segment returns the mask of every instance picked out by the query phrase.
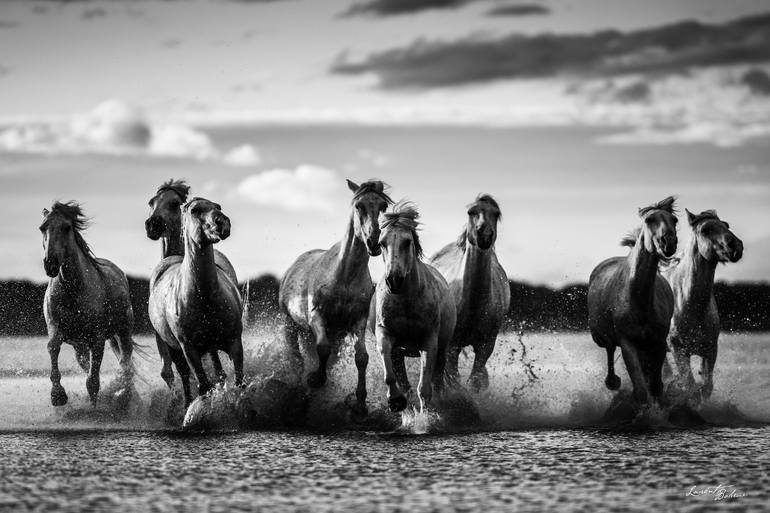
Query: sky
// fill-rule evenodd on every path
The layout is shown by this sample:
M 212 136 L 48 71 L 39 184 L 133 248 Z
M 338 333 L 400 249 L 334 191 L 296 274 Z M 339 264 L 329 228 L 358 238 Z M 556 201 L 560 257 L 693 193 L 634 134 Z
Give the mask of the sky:
M 770 243 L 770 10 L 766 1 L 498 0 L 176 0 L 8 1 L 0 3 L 0 198 L 11 222 L 0 224 L 0 277 L 43 280 L 37 227 L 40 210 L 54 199 L 80 199 L 94 221 L 86 236 L 98 254 L 114 261 L 132 275 L 149 275 L 160 250 L 143 233 L 146 203 L 159 183 L 170 177 L 188 178 L 195 194 L 218 200 L 233 219 L 233 236 L 221 245 L 243 277 L 269 272 L 281 274 L 302 250 L 329 246 L 342 235 L 350 203 L 344 178 L 360 181 L 376 176 L 391 184 L 394 197 L 414 199 L 423 210 L 423 242 L 429 254 L 455 238 L 464 221 L 465 206 L 481 191 L 497 196 L 505 215 L 496 249 L 510 276 L 520 280 L 553 285 L 584 281 L 597 261 L 622 252 L 616 241 L 637 223 L 636 209 L 675 193 L 691 211 L 716 208 L 747 244 L 745 260 L 719 270 L 718 277 L 729 280 L 770 280 L 770 263 L 764 262 Z

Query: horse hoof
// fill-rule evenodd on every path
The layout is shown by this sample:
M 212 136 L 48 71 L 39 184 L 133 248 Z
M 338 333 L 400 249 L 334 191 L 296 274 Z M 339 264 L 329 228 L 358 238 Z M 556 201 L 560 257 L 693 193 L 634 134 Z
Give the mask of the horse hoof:
M 59 387 L 57 388 L 53 388 L 51 392 L 51 402 L 53 406 L 62 406 L 68 403 L 68 397 L 63 387 Z
M 406 409 L 407 404 L 407 400 L 405 396 L 402 395 L 387 399 L 388 401 L 389 409 L 393 412 L 400 412 Z
M 315 371 L 310 374 L 307 379 L 308 386 L 312 388 L 319 388 L 323 386 L 326 382 L 326 375 Z
M 482 377 L 472 377 L 469 381 L 469 386 L 472 392 L 477 393 L 483 392 L 488 389 L 489 385 L 488 378 Z
M 619 377 L 616 375 L 608 375 L 606 379 L 605 380 L 606 387 L 611 390 L 616 390 L 620 388 L 621 381 Z

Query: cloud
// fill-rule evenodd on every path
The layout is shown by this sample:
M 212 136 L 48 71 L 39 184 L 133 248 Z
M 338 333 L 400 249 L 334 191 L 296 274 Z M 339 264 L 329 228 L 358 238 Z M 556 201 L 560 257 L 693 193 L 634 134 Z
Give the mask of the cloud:
M 698 143 L 711 144 L 721 147 L 738 147 L 751 140 L 770 137 L 770 123 L 754 123 L 743 125 L 736 125 L 717 122 L 704 122 L 683 127 L 665 127 L 643 128 L 601 137 L 597 141 L 604 144 L 625 145 L 652 145 L 693 144 Z
M 243 180 L 237 187 L 237 194 L 248 201 L 261 205 L 279 207 L 294 211 L 332 211 L 335 204 L 334 199 L 339 191 L 342 181 L 335 172 L 318 166 L 303 164 L 292 170 L 284 169 L 275 169 L 252 175 Z
M 609 76 L 633 73 L 680 73 L 688 68 L 770 61 L 770 13 L 714 25 L 706 24 L 696 21 L 686 21 L 649 29 L 624 32 L 609 30 L 587 34 L 541 34 L 532 36 L 515 34 L 500 38 L 474 36 L 454 41 L 428 41 L 420 39 L 408 46 L 374 53 L 359 62 L 349 62 L 345 54 L 337 58 L 331 69 L 333 73 L 354 75 L 371 73 L 378 77 L 380 87 L 388 90 L 448 87 L 513 78 L 542 78 L 563 75 L 592 76 Z
M 223 161 L 228 164 L 236 166 L 251 166 L 260 164 L 262 160 L 260 153 L 255 147 L 249 144 L 245 144 L 232 149 L 223 155 Z
M 515 4 L 501 5 L 494 7 L 487 11 L 486 15 L 496 17 L 520 17 L 527 16 L 548 15 L 552 11 L 547 7 L 540 4 L 520 3 L 522 4 Z
M 91 20 L 106 17 L 108 14 L 107 10 L 99 6 L 88 8 L 84 9 L 81 16 L 85 20 Z
M 365 2 L 355 3 L 346 11 L 341 15 L 348 16 L 362 15 L 385 16 L 412 14 L 424 10 L 457 8 L 475 0 L 370 0 Z
M 15 21 L 0 20 L 0 29 L 10 29 L 18 27 L 20 24 L 19 22 Z
M 221 161 L 226 164 L 243 165 L 248 159 L 253 164 L 258 153 L 255 148 L 242 146 L 224 153 L 217 149 L 207 134 L 181 122 L 153 122 L 146 117 L 141 110 L 117 99 L 103 102 L 90 111 L 74 115 L 65 120 L 44 122 L 19 122 L 0 132 L 0 152 L 36 153 L 43 154 L 100 154 L 149 156 Z

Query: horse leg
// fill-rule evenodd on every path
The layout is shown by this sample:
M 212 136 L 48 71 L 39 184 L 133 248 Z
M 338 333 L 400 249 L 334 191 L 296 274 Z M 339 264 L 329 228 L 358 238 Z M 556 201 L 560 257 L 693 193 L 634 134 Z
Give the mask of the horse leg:
M 135 344 L 131 335 L 130 331 L 126 329 L 120 332 L 117 336 L 117 344 L 120 349 L 119 363 L 122 371 L 122 375 L 123 385 L 127 387 L 131 385 L 133 381 L 134 371 L 134 367 L 132 357 Z M 113 343 L 115 340 L 113 337 Z
M 709 399 L 713 391 L 713 373 L 717 355 L 716 346 L 713 351 L 706 356 L 702 357 L 701 366 L 701 372 L 703 376 L 703 384 L 701 390 L 701 396 L 703 400 Z
M 244 381 L 243 364 L 243 352 L 241 335 L 240 332 L 233 342 L 230 347 L 230 356 L 232 360 L 234 368 L 234 377 L 236 386 L 242 386 Z M 227 376 L 222 372 L 222 381 Z M 220 365 L 220 371 L 221 369 L 221 363 Z
M 666 355 L 665 350 L 660 354 L 651 353 L 647 355 L 646 359 L 649 379 L 649 387 L 651 395 L 659 404 L 663 405 L 663 387 L 662 372 L 663 366 L 666 360 Z
M 209 353 L 211 358 L 212 362 L 218 382 L 225 383 L 227 376 L 223 369 L 223 367 L 217 351 L 213 350 Z
M 155 337 L 159 355 L 162 363 L 162 369 L 160 375 L 169 388 L 169 389 L 173 389 L 174 376 L 172 368 L 172 364 L 171 349 L 161 337 L 156 333 Z
M 367 350 L 365 341 L 366 327 L 366 320 L 357 328 L 355 347 L 355 362 L 358 374 L 358 379 L 356 391 L 356 398 L 357 402 L 355 410 L 360 415 L 365 416 L 367 413 L 366 398 L 367 400 L 366 377 L 366 371 L 368 366 L 369 356 Z
M 52 384 L 51 395 L 51 402 L 53 406 L 61 406 L 66 404 L 68 400 L 65 390 L 61 384 L 61 375 L 58 366 L 58 361 L 61 345 L 63 341 L 56 333 L 50 339 L 47 346 L 51 362 L 51 366 L 50 379 Z
M 469 381 L 469 385 L 472 391 L 477 393 L 486 390 L 489 386 L 489 379 L 488 372 L 486 368 L 486 364 L 494 349 L 495 343 L 495 337 L 490 340 L 482 341 L 474 346 L 474 362 Z
M 331 345 L 326 330 L 324 321 L 318 313 L 313 313 L 310 321 L 310 325 L 315 338 L 316 346 L 319 362 L 318 369 L 310 374 L 307 379 L 308 385 L 312 388 L 319 388 L 325 384 L 327 379 L 327 365 L 331 350 Z
M 607 358 L 607 375 L 605 382 L 606 387 L 610 390 L 615 390 L 619 389 L 621 382 L 620 378 L 615 374 L 614 365 L 615 362 L 614 357 L 616 347 L 613 343 L 608 343 L 605 348 L 606 348 Z
M 684 391 L 689 394 L 692 390 L 694 386 L 694 380 L 691 369 L 690 356 L 689 352 L 683 348 L 674 349 L 674 357 L 677 369 L 678 376 L 677 380 L 680 388 Z
M 104 340 L 95 340 L 91 346 L 91 363 L 88 377 L 86 381 L 86 387 L 93 406 L 96 406 L 98 395 L 100 388 L 100 369 L 104 354 L 105 342 Z
M 446 358 L 445 356 L 446 364 L 446 375 L 449 385 L 453 387 L 458 387 L 460 382 L 459 369 L 459 355 L 461 351 L 461 345 L 452 341 L 446 351 Z
M 390 337 L 379 327 L 376 328 L 376 336 L 383 365 L 385 382 L 388 388 L 387 397 L 390 410 L 394 412 L 399 412 L 404 410 L 407 406 L 407 402 L 406 398 L 398 386 L 395 375 L 391 355 L 393 343 Z
M 190 373 L 191 375 L 190 367 L 186 359 L 182 350 L 166 346 L 168 349 L 169 355 L 173 362 L 181 378 L 185 401 L 185 406 L 189 406 L 192 401 L 192 396 L 190 384 Z
M 411 385 L 408 379 L 405 363 L 405 358 L 404 351 L 400 348 L 392 348 L 391 355 L 391 360 L 393 365 L 395 377 L 402 392 L 406 395 L 408 395 L 411 389 Z
M 425 408 L 432 398 L 432 383 L 437 352 L 438 340 L 438 335 L 435 333 L 429 337 L 424 346 L 420 351 L 421 361 L 421 369 L 420 378 L 418 386 L 418 394 L 422 412 Z
M 197 349 L 190 344 L 182 344 L 182 348 L 185 358 L 195 374 L 198 381 L 199 396 L 202 396 L 206 394 L 213 388 L 206 375 L 201 359 L 201 355 Z
M 643 405 L 648 403 L 648 394 L 646 381 L 644 377 L 642 365 L 636 348 L 627 340 L 622 340 L 620 346 L 626 367 L 633 385 L 633 395 L 638 404 Z
M 74 347 L 77 361 L 82 370 L 87 373 L 90 367 L 90 357 L 87 346 L 82 345 L 78 345 Z

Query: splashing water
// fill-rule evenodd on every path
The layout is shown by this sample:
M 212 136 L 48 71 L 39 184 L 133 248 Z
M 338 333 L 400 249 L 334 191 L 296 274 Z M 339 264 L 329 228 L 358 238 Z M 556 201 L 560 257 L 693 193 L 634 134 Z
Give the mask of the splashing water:
M 367 373 L 368 415 L 362 419 L 351 412 L 357 376 L 350 339 L 340 346 L 329 361 L 329 381 L 321 389 L 309 389 L 305 383 L 306 374 L 318 365 L 314 347 L 301 344 L 302 361 L 280 341 L 278 326 L 266 324 L 248 329 L 244 335 L 246 387 L 218 386 L 209 396 L 198 399 L 185 411 L 178 376 L 172 391 L 159 379 L 160 365 L 156 355 L 136 359 L 137 372 L 130 394 L 121 393 L 125 388 L 112 376 L 119 376 L 116 358 L 106 354 L 102 372 L 103 385 L 97 408 L 92 407 L 85 390 L 85 378 L 68 346 L 61 352 L 62 381 L 71 399 L 68 405 L 56 409 L 50 405 L 49 361 L 43 339 L 3 339 L 5 358 L 0 364 L 0 384 L 6 393 L 0 395 L 0 429 L 69 429 L 76 428 L 165 429 L 184 425 L 193 430 L 276 429 L 298 426 L 314 429 L 344 429 L 416 433 L 588 426 L 632 426 L 645 424 L 629 404 L 630 382 L 619 359 L 617 371 L 623 381 L 618 394 L 608 391 L 603 384 L 605 369 L 604 352 L 595 346 L 587 334 L 510 332 L 501 334 L 494 353 L 487 366 L 490 377 L 490 389 L 474 395 L 463 388 L 435 394 L 427 412 L 421 412 L 414 397 L 406 414 L 394 414 L 388 410 L 380 359 L 371 358 Z M 723 334 L 720 341 L 720 358 L 716 367 L 714 396 L 693 412 L 677 406 L 665 413 L 647 415 L 651 428 L 665 428 L 670 425 L 696 425 L 700 416 L 707 423 L 732 426 L 770 421 L 770 399 L 765 392 L 770 386 L 770 354 L 767 335 Z M 419 378 L 419 359 L 407 359 L 407 372 L 414 387 Z M 472 357 L 460 358 L 460 370 L 463 382 L 469 375 Z M 374 340 L 366 340 L 370 354 L 376 354 Z M 225 369 L 232 381 L 232 366 L 225 360 Z M 140 341 L 151 348 L 150 337 Z

